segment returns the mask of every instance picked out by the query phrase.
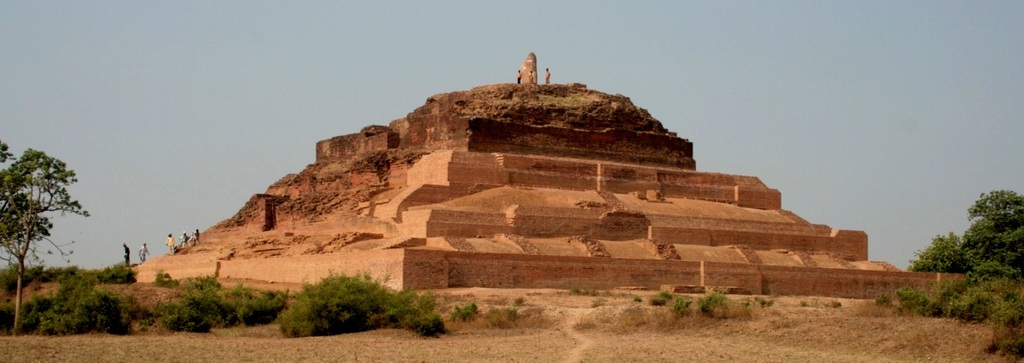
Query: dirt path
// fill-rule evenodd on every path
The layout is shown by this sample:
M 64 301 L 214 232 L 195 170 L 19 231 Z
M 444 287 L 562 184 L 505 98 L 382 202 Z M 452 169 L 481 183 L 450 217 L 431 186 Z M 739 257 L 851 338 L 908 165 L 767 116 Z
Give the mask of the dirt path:
M 575 327 L 579 320 L 587 312 L 583 309 L 575 308 L 566 308 L 562 312 L 564 319 L 561 325 L 560 330 L 572 339 L 577 342 L 564 360 L 567 363 L 583 362 L 583 354 L 594 345 L 594 340 L 579 332 Z

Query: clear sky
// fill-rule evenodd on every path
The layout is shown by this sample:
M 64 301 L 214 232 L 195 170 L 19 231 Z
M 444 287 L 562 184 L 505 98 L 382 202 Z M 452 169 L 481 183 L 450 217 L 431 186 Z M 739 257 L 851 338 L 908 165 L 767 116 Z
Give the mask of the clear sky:
M 75 241 L 71 264 L 99 268 L 121 260 L 121 242 L 136 248 L 146 241 L 159 254 L 166 234 L 206 228 L 233 215 L 254 194 L 314 161 L 314 142 L 403 117 L 432 95 L 514 80 L 515 72 L 529 52 L 537 53 L 539 69 L 550 68 L 556 83 L 578 82 L 605 93 L 627 95 L 671 130 L 693 142 L 698 170 L 755 176 L 783 193 L 783 207 L 815 223 L 868 232 L 870 257 L 903 267 L 938 234 L 961 233 L 968 226 L 967 209 L 982 193 L 997 189 L 1024 190 L 1024 1 L 577 1 L 450 1 L 435 3 L 416 1 L 0 1 L 0 136 L 17 156 L 26 148 L 40 149 L 68 163 L 81 180 L 70 191 L 93 216 L 57 218 L 53 236 L 57 242 Z

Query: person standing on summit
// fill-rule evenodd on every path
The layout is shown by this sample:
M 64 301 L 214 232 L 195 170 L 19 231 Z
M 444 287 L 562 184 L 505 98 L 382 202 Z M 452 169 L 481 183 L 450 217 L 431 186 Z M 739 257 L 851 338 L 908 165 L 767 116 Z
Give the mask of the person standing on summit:
M 175 251 L 175 243 L 174 238 L 172 234 L 168 234 L 166 242 L 166 244 L 169 248 L 171 254 L 173 255 Z
M 126 243 L 123 243 L 124 253 L 124 257 L 126 266 L 130 267 L 131 266 L 130 261 L 130 250 Z

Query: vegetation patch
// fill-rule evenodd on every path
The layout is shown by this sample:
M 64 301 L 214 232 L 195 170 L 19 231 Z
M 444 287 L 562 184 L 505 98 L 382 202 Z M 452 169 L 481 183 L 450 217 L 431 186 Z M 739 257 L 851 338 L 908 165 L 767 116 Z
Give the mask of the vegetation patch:
M 401 328 L 411 330 L 425 336 L 434 336 L 445 332 L 445 325 L 436 310 L 436 298 L 431 294 L 420 295 L 411 291 L 393 292 L 368 277 L 331 276 L 314 285 L 307 285 L 296 295 L 293 303 L 278 317 L 282 332 L 287 337 L 323 336 L 385 328 Z
M 653 306 L 663 306 L 673 299 L 673 295 L 669 292 L 665 291 L 660 291 L 659 293 L 649 298 L 649 304 Z
M 460 321 L 470 321 L 475 320 L 479 313 L 478 308 L 476 304 L 472 302 L 462 306 L 455 306 L 450 314 L 451 320 Z
M 173 331 L 194 332 L 207 332 L 216 327 L 228 327 L 242 324 L 247 325 L 267 324 L 274 321 L 285 306 L 287 293 L 271 291 L 260 291 L 240 286 L 226 291 L 214 277 L 209 276 L 192 279 L 188 279 L 182 282 L 182 296 L 179 301 L 157 305 L 156 310 L 161 326 Z
M 1020 357 L 1024 348 L 1024 285 L 1017 281 L 1005 279 L 987 280 L 957 280 L 941 282 L 926 290 L 903 288 L 896 290 L 896 313 L 932 317 L 951 318 L 966 322 L 987 324 L 994 330 L 994 339 L 989 349 L 994 352 L 1000 352 L 1011 356 Z
M 37 295 L 23 306 L 22 315 L 16 330 L 23 333 L 36 333 L 50 335 L 61 335 L 93 333 L 128 334 L 131 330 L 128 303 L 124 298 L 108 290 L 96 287 L 96 280 L 89 275 L 65 279 L 56 294 L 52 297 Z

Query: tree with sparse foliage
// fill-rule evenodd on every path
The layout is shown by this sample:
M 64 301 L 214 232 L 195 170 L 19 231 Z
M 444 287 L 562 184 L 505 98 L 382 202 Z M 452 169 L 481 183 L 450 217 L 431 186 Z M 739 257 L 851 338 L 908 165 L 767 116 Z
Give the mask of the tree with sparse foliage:
M 1024 276 L 1024 196 L 1010 190 L 996 190 L 982 195 L 967 211 L 971 225 L 961 237 L 951 233 L 947 236 L 936 236 L 932 245 L 917 253 L 918 260 L 911 261 L 910 270 L 921 272 L 937 272 L 968 273 L 984 280 L 984 275 L 994 275 L 1018 279 Z
M 27 149 L 20 158 L 14 159 L 6 144 L 0 141 L 0 163 L 12 162 L 0 171 L 0 257 L 14 267 L 17 277 L 14 324 L 15 333 L 18 328 L 23 297 L 23 282 L 27 264 L 38 260 L 41 244 L 45 241 L 62 256 L 66 256 L 70 251 L 64 251 L 61 245 L 49 239 L 53 223 L 51 219 L 55 213 L 88 216 L 88 212 L 84 210 L 79 202 L 72 199 L 66 187 L 78 181 L 75 172 L 67 167 L 63 161 L 49 156 L 42 151 Z

